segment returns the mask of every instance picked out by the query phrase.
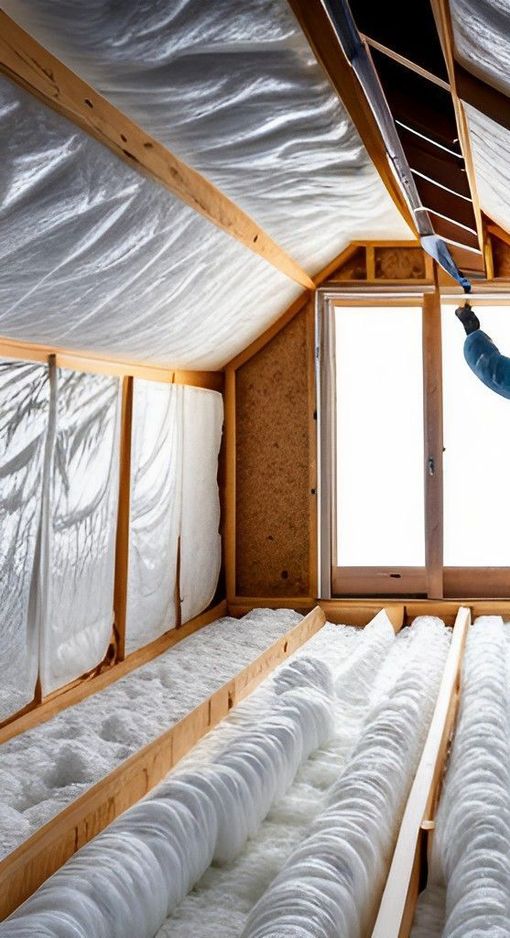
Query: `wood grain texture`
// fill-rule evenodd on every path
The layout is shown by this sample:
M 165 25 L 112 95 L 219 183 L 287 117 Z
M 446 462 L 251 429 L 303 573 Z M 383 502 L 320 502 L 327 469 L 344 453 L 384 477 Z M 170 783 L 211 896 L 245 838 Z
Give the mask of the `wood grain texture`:
M 314 289 L 313 280 L 258 224 L 206 178 L 186 164 L 75 74 L 0 10 L 0 71 L 106 146 L 133 169 L 150 177 L 226 233 L 260 256 L 286 276 L 308 289 Z
M 310 558 L 312 549 L 310 500 L 317 498 L 311 491 L 310 476 L 313 453 L 310 435 L 310 383 L 309 362 L 311 337 L 309 323 L 313 310 L 309 305 L 293 318 L 271 341 L 235 372 L 236 496 L 236 596 L 311 596 Z
M 442 776 L 449 743 L 454 729 L 461 675 L 462 662 L 467 633 L 471 619 L 470 609 L 461 607 L 457 615 L 450 646 L 430 727 L 413 784 L 409 795 L 377 917 L 372 933 L 372 938 L 408 938 L 412 924 L 420 879 L 421 865 L 425 855 L 421 843 L 429 820 L 433 818 L 438 800 Z
M 173 727 L 133 755 L 44 826 L 0 863 L 0 920 L 10 914 L 81 847 L 99 833 L 120 814 L 149 792 L 204 735 L 228 714 L 229 710 L 250 693 L 278 665 L 321 629 L 325 622 L 324 612 L 317 607 L 299 623 Z
M 441 301 L 437 279 L 435 293 L 424 295 L 422 328 L 423 344 L 424 461 L 425 498 L 425 548 L 427 572 L 427 597 L 437 599 L 443 597 L 443 414 Z
M 46 363 L 49 355 L 54 355 L 56 367 L 91 373 L 104 374 L 123 378 L 129 376 L 166 383 L 183 384 L 211 389 L 222 392 L 224 385 L 224 371 L 207 371 L 177 370 L 170 367 L 147 365 L 137 361 L 113 358 L 63 347 L 42 345 L 0 336 L 0 357 Z

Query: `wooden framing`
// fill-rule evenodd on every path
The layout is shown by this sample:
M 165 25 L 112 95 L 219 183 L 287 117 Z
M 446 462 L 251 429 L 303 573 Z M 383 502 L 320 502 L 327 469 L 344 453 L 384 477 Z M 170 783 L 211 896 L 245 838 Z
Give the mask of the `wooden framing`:
M 0 71 L 110 149 L 133 169 L 150 177 L 230 236 L 261 257 L 283 274 L 306 288 L 313 289 L 313 280 L 258 224 L 206 178 L 181 160 L 80 78 L 37 42 L 4 13 L 0 11 Z
M 10 914 L 81 847 L 95 836 L 124 811 L 149 792 L 203 736 L 226 716 L 231 708 L 253 691 L 270 672 L 322 628 L 326 620 L 324 612 L 317 606 L 305 618 L 171 728 L 133 755 L 44 826 L 0 863 L 0 921 Z M 395 627 L 398 631 L 398 617 L 391 613 Z
M 422 323 L 424 399 L 424 424 L 425 446 L 424 450 L 425 510 L 425 539 L 427 582 L 427 594 L 429 598 L 441 598 L 443 594 L 443 412 L 441 351 L 442 347 L 441 320 L 441 301 L 436 278 L 436 292 L 424 296 Z
M 454 58 L 454 44 L 452 23 L 448 4 L 448 0 L 431 0 L 431 5 L 444 55 L 449 79 L 450 91 L 455 113 L 461 150 L 463 155 L 470 188 L 480 250 L 484 258 L 484 231 L 471 146 L 471 142 L 465 112 L 457 90 L 456 68 Z
M 133 387 L 133 376 L 127 376 L 122 379 L 121 415 L 120 428 L 120 457 L 119 490 L 116 541 L 114 593 L 114 611 L 115 635 L 117 646 L 117 660 L 122 661 L 125 657 L 126 624 L 127 610 L 129 555 L 130 512 L 131 492 L 131 459 L 132 437 Z
M 430 728 L 404 814 L 388 877 L 371 938 L 408 938 L 410 932 L 419 890 L 427 837 L 438 801 L 445 759 L 455 723 L 460 690 L 462 657 L 471 617 L 470 609 L 461 607 L 458 612 L 453 632 L 451 644 Z
M 175 369 L 170 366 L 144 364 L 138 361 L 102 356 L 95 353 L 22 341 L 0 336 L 0 357 L 43 363 L 47 363 L 49 354 L 54 355 L 56 367 L 90 373 L 105 374 L 114 377 L 134 377 L 166 383 L 171 383 L 202 387 L 222 392 L 224 387 L 224 371 L 199 371 Z

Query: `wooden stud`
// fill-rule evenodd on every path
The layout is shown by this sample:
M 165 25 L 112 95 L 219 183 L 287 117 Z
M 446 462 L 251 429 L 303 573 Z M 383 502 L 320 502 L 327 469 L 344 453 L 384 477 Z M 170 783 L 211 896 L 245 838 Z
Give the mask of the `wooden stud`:
M 366 247 L 366 258 L 367 280 L 370 281 L 375 281 L 376 277 L 375 272 L 375 247 L 370 245 Z
M 131 483 L 132 418 L 133 412 L 133 378 L 129 376 L 123 379 L 122 387 L 120 433 L 120 455 L 119 488 L 117 524 L 114 592 L 114 618 L 117 649 L 117 660 L 122 661 L 125 657 L 125 650 L 127 607 L 129 564 L 129 550 Z
M 417 594 L 427 595 L 427 573 L 425 567 L 384 567 L 370 566 L 366 567 L 332 566 L 332 593 L 334 597 L 353 596 L 378 596 L 393 595 L 397 596 Z
M 443 419 L 441 301 L 437 280 L 435 293 L 424 295 L 422 328 L 423 344 L 424 465 L 425 495 L 425 540 L 427 579 L 427 596 L 432 599 L 442 598 L 443 594 Z
M 124 660 L 113 665 L 99 674 L 96 669 L 91 673 L 48 695 L 36 706 L 31 705 L 0 724 L 0 745 L 12 738 L 50 719 L 63 710 L 78 703 L 108 686 L 142 665 L 152 660 L 188 636 L 226 614 L 227 608 L 226 599 L 217 604 L 194 618 L 180 628 L 171 630 L 144 647 L 126 656 Z
M 323 627 L 326 617 L 318 606 L 303 620 L 175 725 L 136 753 L 51 820 L 0 863 L 0 920 L 10 914 L 81 847 L 99 833 L 121 813 L 134 804 L 162 780 L 181 758 L 241 700 L 253 691 L 269 673 Z
M 234 368 L 229 366 L 226 370 L 225 377 L 225 502 L 224 544 L 227 601 L 234 599 L 236 592 L 236 402 L 236 372 Z
M 314 304 L 310 303 L 307 313 L 307 365 L 306 374 L 308 390 L 308 428 L 310 452 L 309 459 L 309 516 L 308 521 L 310 536 L 309 571 L 309 591 L 314 596 L 318 596 L 318 500 L 317 425 L 317 407 L 315 369 L 315 311 Z
M 222 392 L 224 385 L 224 371 L 199 371 L 176 369 L 169 367 L 147 365 L 140 362 L 107 357 L 87 352 L 31 343 L 0 336 L 0 357 L 46 363 L 50 354 L 55 356 L 56 367 L 91 373 L 104 374 L 122 378 L 129 376 L 165 383 L 174 383 L 207 388 Z
M 424 852 L 421 843 L 425 830 L 422 825 L 433 818 L 438 799 L 445 760 L 450 739 L 454 729 L 463 655 L 467 634 L 471 619 L 470 609 L 461 607 L 458 611 L 451 642 L 432 719 L 426 741 L 404 813 L 388 876 L 371 938 L 408 938 L 412 924 L 420 880 L 420 867 Z
M 290 5 L 311 45 L 316 56 L 323 66 L 332 84 L 350 115 L 357 129 L 369 155 L 394 203 L 411 230 L 416 235 L 415 223 L 401 189 L 392 171 L 383 141 L 372 111 L 363 90 L 340 45 L 334 29 L 321 0 L 289 0 Z
M 313 280 L 258 224 L 206 178 L 181 160 L 80 78 L 37 42 L 4 13 L 0 11 L 0 71 L 110 149 L 133 169 L 150 177 L 230 236 L 261 257 L 287 277 L 309 289 L 313 289 Z

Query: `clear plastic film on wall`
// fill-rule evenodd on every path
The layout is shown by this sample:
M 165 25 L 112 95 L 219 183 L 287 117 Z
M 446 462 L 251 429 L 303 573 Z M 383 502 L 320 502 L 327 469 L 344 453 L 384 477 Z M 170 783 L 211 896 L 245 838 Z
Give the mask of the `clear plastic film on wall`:
M 118 502 L 119 444 L 119 380 L 108 376 L 57 370 L 56 410 L 46 518 L 42 537 L 41 588 L 39 607 L 41 626 L 41 682 L 44 695 L 62 686 L 98 665 L 104 657 L 112 635 L 116 526 Z
M 130 652 L 144 645 L 176 625 L 176 596 L 178 544 L 180 523 L 182 474 L 182 386 L 136 379 L 134 383 L 133 402 L 133 430 L 131 460 L 131 490 L 128 601 L 126 631 L 126 651 Z
M 31 363 L 0 360 L 0 662 L 0 721 L 23 707 L 33 699 L 38 667 L 38 643 L 31 599 L 31 589 L 38 545 L 43 481 L 43 465 L 48 422 L 49 394 L 47 366 Z

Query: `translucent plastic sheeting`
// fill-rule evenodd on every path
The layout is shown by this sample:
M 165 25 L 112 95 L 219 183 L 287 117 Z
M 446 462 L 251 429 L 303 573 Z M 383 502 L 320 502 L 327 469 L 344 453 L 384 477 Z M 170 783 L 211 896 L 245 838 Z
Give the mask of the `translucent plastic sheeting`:
M 274 320 L 302 292 L 300 287 L 150 180 L 130 168 L 113 153 L 4 77 L 0 78 L 0 136 L 5 143 L 0 168 L 3 237 L 0 247 L 0 335 L 168 364 L 176 367 L 219 368 Z
M 182 403 L 183 391 L 181 386 L 134 379 L 133 432 L 131 462 L 131 494 L 128 594 L 126 634 L 126 650 L 130 652 L 146 644 L 176 625 L 176 580 L 181 511 L 183 425 Z
M 0 656 L 0 721 L 24 706 L 33 699 L 38 666 L 38 641 L 30 595 L 40 520 L 44 455 L 48 418 L 49 393 L 47 367 L 40 365 L 2 360 L 0 364 Z
M 412 237 L 377 174 L 350 119 L 318 63 L 285 0 L 220 0 L 214 3 L 186 0 L 176 4 L 130 0 L 118 5 L 99 0 L 84 4 L 69 0 L 8 0 L 5 10 L 129 116 L 209 178 L 255 218 L 277 241 L 311 273 L 317 272 L 355 238 L 405 238 Z
M 479 196 L 481 207 L 486 214 L 505 229 L 510 229 L 510 132 L 475 109 L 466 105 Z
M 456 52 L 459 59 L 467 69 L 505 93 L 510 91 L 510 49 L 508 38 L 510 31 L 510 0 L 451 0 L 450 4 Z
M 41 607 L 41 678 L 43 694 L 47 694 L 96 666 L 104 656 L 112 633 L 116 527 L 118 496 L 119 440 L 119 380 L 105 376 L 58 370 L 56 429 L 48 497 L 48 529 L 42 536 L 47 545 L 47 564 L 42 566 Z
M 331 669 L 323 662 L 308 657 L 280 671 L 267 705 L 208 763 L 174 773 L 146 799 L 129 810 L 83 848 L 10 917 L 0 925 L 1 938 L 37 938 L 150 938 L 212 862 L 228 863 L 238 855 L 246 841 L 256 831 L 275 799 L 283 796 L 302 762 L 333 734 Z
M 185 622 L 206 608 L 213 598 L 215 592 L 221 565 L 221 540 L 219 532 L 220 508 L 217 475 L 223 423 L 223 402 L 221 394 L 214 391 L 191 387 L 183 387 L 183 453 L 180 570 L 181 620 Z

